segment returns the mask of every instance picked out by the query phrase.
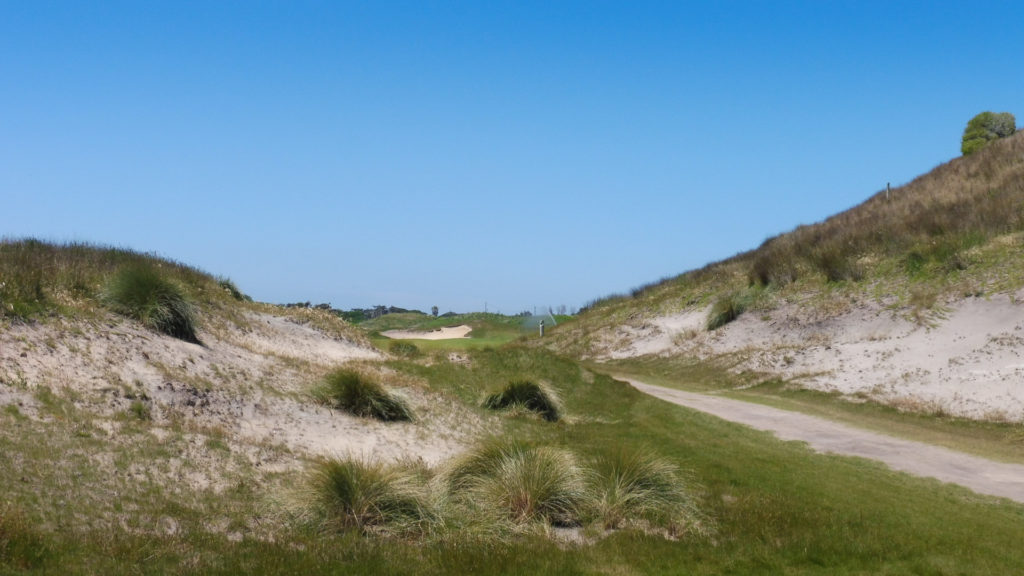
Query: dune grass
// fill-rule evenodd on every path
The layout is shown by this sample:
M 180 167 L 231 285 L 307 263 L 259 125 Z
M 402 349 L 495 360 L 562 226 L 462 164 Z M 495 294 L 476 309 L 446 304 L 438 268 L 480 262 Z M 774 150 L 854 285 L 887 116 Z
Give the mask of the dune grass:
M 190 292 L 200 295 L 204 304 L 216 302 L 233 297 L 220 287 L 213 277 L 195 268 L 150 254 L 141 253 L 132 250 L 81 243 L 53 243 L 32 239 L 1 239 L 0 244 L 0 316 L 24 319 L 37 319 L 53 314 L 77 314 L 88 313 L 99 304 L 105 288 L 113 275 L 126 268 L 147 267 L 159 269 L 163 277 L 176 285 L 188 287 Z
M 715 330 L 737 319 L 745 310 L 747 305 L 741 293 L 737 291 L 733 291 L 719 297 L 712 306 L 706 324 L 708 330 Z
M 592 302 L 567 331 L 553 330 L 548 344 L 573 355 L 593 353 L 588 344 L 593 333 L 649 314 L 677 312 L 683 306 L 706 306 L 752 286 L 767 288 L 756 307 L 764 310 L 786 302 L 800 301 L 804 307 L 819 307 L 826 312 L 836 298 L 879 300 L 887 305 L 914 307 L 910 301 L 914 286 L 925 283 L 939 298 L 1004 291 L 1012 292 L 1024 287 L 1024 269 L 1018 256 L 1024 237 L 1024 165 L 1018 160 L 1024 152 L 1024 133 L 998 140 L 972 156 L 955 158 L 906 184 L 872 194 L 859 205 L 813 224 L 804 225 L 764 241 L 760 246 L 726 259 L 645 286 L 629 294 L 612 296 Z
M 398 394 L 388 390 L 372 376 L 355 370 L 342 368 L 331 372 L 314 391 L 314 397 L 323 403 L 358 416 L 378 419 L 384 421 L 411 421 L 414 416 L 408 402 Z
M 313 507 L 325 526 L 335 529 L 354 528 L 364 533 L 374 531 L 395 534 L 403 534 L 422 531 L 431 518 L 429 494 L 411 471 L 398 465 L 384 463 L 367 458 L 332 458 L 316 465 L 313 473 L 312 490 Z
M 574 455 L 570 451 L 548 446 L 535 447 L 521 442 L 494 437 L 483 442 L 450 463 L 441 480 L 454 497 L 463 499 L 518 524 L 541 521 L 557 525 L 566 525 L 580 523 L 588 498 L 585 476 Z
M 520 409 L 538 414 L 545 420 L 551 422 L 556 422 L 561 419 L 563 412 L 561 401 L 551 386 L 543 383 L 538 384 L 528 380 L 513 380 L 502 389 L 487 396 L 483 404 L 487 408 L 495 410 Z
M 709 529 L 696 504 L 689 481 L 673 463 L 649 450 L 627 450 L 616 447 L 600 453 L 595 459 L 591 478 L 596 516 L 606 529 L 616 529 L 628 523 L 647 522 L 655 526 L 665 526 L 673 535 L 690 529 L 700 531 Z
M 186 296 L 182 288 L 165 277 L 160 271 L 149 265 L 132 265 L 121 269 L 109 280 L 102 294 L 102 300 L 109 307 L 116 312 L 137 320 L 153 330 L 190 342 L 198 343 L 196 308 Z

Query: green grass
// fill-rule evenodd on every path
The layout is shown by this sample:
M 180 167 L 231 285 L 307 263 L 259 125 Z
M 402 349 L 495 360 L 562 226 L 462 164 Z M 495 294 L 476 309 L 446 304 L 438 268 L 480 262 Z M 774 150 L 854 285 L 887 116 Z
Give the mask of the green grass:
M 199 342 L 196 335 L 197 317 L 195 306 L 189 301 L 181 287 L 164 277 L 160 271 L 149 265 L 136 265 L 122 268 L 108 281 L 103 293 L 103 301 L 114 311 L 137 320 L 153 330 L 190 342 Z
M 333 458 L 316 465 L 313 477 L 313 507 L 324 526 L 339 530 L 354 528 L 362 532 L 374 531 L 403 534 L 413 531 L 420 531 L 431 516 L 427 491 L 410 471 L 398 465 L 391 465 L 367 459 L 345 459 Z
M 33 574 L 155 573 L 252 574 L 711 574 L 1014 574 L 1024 562 L 1024 506 L 974 494 L 959 487 L 894 472 L 870 461 L 815 453 L 800 443 L 778 441 L 773 436 L 648 397 L 623 384 L 542 350 L 513 347 L 469 352 L 469 363 L 390 361 L 387 366 L 423 380 L 434 391 L 477 411 L 480 394 L 491 382 L 516 378 L 559 382 L 564 400 L 578 417 L 555 426 L 533 419 L 503 419 L 502 427 L 523 445 L 573 455 L 590 491 L 609 486 L 657 486 L 658 480 L 631 482 L 629 478 L 657 477 L 663 466 L 682 477 L 690 505 L 706 530 L 678 530 L 675 539 L 624 520 L 614 534 L 595 536 L 585 545 L 558 544 L 541 529 L 514 531 L 496 544 L 488 538 L 460 538 L 453 520 L 445 537 L 408 540 L 409 536 L 381 537 L 376 529 L 345 528 L 324 530 L 322 525 L 286 521 L 276 504 L 309 473 L 299 468 L 268 474 L 240 451 L 216 455 L 225 460 L 223 487 L 195 490 L 173 480 L 165 462 L 178 457 L 188 473 L 187 452 L 204 446 L 175 428 L 164 441 L 142 430 L 121 430 L 133 440 L 113 447 L 92 415 L 63 401 L 58 389 L 44 420 L 0 411 L 0 485 L 5 487 L 3 499 L 19 509 L 18 537 L 47 552 L 31 564 Z M 629 456 L 615 460 L 617 449 L 654 461 L 654 472 L 628 473 Z M 0 574 L 21 572 L 24 556 L 0 556 Z M 157 530 L 169 517 L 180 527 L 174 534 Z M 241 539 L 230 539 L 220 525 L 236 525 Z M 605 481 L 591 481 L 587 470 L 604 471 Z M 542 513 L 534 525 L 549 525 Z
M 541 521 L 556 525 L 574 525 L 580 522 L 588 496 L 584 473 L 573 454 L 567 450 L 550 447 L 530 447 L 510 442 L 493 459 L 490 452 L 469 455 L 467 463 L 456 467 L 453 473 L 458 475 L 465 492 L 460 495 L 483 507 L 499 511 L 508 519 L 517 524 Z
M 350 369 L 339 369 L 327 375 L 323 382 L 314 392 L 314 396 L 324 403 L 357 416 L 373 418 L 384 421 L 407 421 L 413 419 L 413 413 L 406 400 L 394 392 L 387 390 L 372 376 Z
M 1016 423 L 981 421 L 942 414 L 903 410 L 861 397 L 849 398 L 838 394 L 805 389 L 779 379 L 753 373 L 736 374 L 731 372 L 728 358 L 704 362 L 682 358 L 652 358 L 616 362 L 605 366 L 593 365 L 593 370 L 606 370 L 636 378 L 649 383 L 688 391 L 723 394 L 733 398 L 799 412 L 894 436 L 941 446 L 1004 462 L 1024 463 L 1024 425 Z
M 631 523 L 646 522 L 652 525 L 667 527 L 671 534 L 678 534 L 691 529 L 699 532 L 709 529 L 700 512 L 693 495 L 694 491 L 686 478 L 675 464 L 649 450 L 631 451 L 616 447 L 611 447 L 596 457 L 591 478 L 597 516 L 605 529 L 616 529 Z
M 419 357 L 421 352 L 418 346 L 410 342 L 401 340 L 393 340 L 388 345 L 388 351 L 397 356 L 408 359 Z
M 552 388 L 545 384 L 540 384 L 527 380 L 515 380 L 504 386 L 501 390 L 488 395 L 483 404 L 487 408 L 494 410 L 521 409 L 538 414 L 545 420 L 551 422 L 557 422 L 562 416 L 563 409 L 558 396 Z

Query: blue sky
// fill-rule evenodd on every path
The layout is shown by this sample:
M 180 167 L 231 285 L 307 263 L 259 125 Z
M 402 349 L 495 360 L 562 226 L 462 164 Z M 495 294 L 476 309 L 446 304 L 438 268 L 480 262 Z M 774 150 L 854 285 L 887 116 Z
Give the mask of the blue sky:
M 515 311 L 545 305 L 571 307 L 753 248 L 766 238 L 853 206 L 891 182 L 897 186 L 957 155 L 967 119 L 984 109 L 1021 114 L 1024 4 L 1013 2 L 406 2 L 0 2 L 0 236 L 86 241 L 154 252 L 230 278 L 259 300 L 328 302 L 342 308 L 387 304 L 421 309 Z

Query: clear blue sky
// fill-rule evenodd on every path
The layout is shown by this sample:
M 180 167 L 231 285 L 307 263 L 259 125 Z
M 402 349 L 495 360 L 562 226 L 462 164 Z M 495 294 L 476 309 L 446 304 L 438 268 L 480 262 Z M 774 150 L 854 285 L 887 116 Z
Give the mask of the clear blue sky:
M 550 2 L 57 2 L 0 0 L 0 236 L 96 242 L 157 253 L 230 278 L 259 300 L 328 302 L 342 308 L 387 304 L 424 309 L 518 311 L 540 305 L 574 306 L 753 248 L 766 238 L 855 205 L 890 182 L 898 185 L 958 155 L 961 132 L 970 117 L 983 110 L 1015 112 L 1024 122 L 1024 2 Z

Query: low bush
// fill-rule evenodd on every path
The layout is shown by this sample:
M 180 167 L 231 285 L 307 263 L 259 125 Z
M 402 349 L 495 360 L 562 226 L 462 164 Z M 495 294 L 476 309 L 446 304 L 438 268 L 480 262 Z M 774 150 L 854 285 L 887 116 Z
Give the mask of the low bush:
M 315 396 L 322 402 L 360 417 L 370 417 L 385 421 L 407 421 L 413 419 L 413 413 L 405 400 L 395 393 L 387 390 L 372 377 L 350 369 L 339 369 L 329 374 L 320 388 L 315 392 Z
M 846 250 L 837 242 L 827 242 L 814 248 L 809 255 L 813 266 L 824 274 L 828 282 L 839 282 L 845 280 L 852 280 L 857 281 L 863 278 L 863 274 L 856 262 L 855 257 Z
M 197 322 L 195 308 L 176 284 L 166 279 L 153 267 L 145 265 L 123 267 L 109 280 L 102 295 L 103 300 L 113 311 L 138 320 L 152 329 L 186 341 L 198 343 L 196 332 Z
M 519 408 L 536 413 L 549 422 L 556 422 L 562 417 L 561 403 L 556 393 L 549 386 L 524 380 L 511 382 L 500 391 L 489 395 L 485 400 L 483 405 L 487 408 L 497 410 L 512 408 Z

